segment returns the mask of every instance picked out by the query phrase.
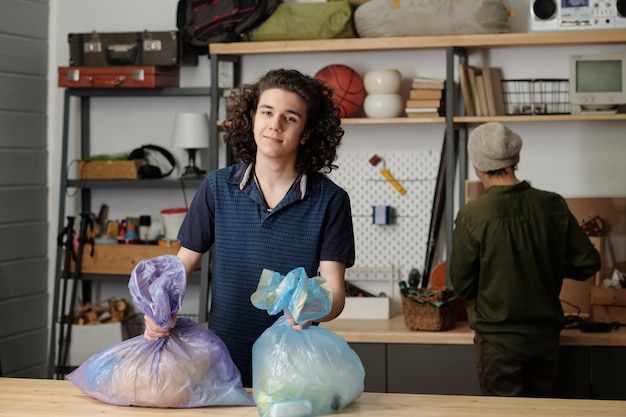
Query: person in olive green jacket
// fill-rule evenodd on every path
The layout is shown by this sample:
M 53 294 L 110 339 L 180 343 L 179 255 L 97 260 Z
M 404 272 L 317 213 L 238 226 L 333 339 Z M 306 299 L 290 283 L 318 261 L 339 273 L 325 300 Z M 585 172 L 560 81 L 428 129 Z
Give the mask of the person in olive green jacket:
M 486 189 L 486 193 L 478 199 L 460 208 L 456 218 L 452 249 L 448 263 L 453 288 L 460 297 L 474 301 L 468 308 L 468 323 L 475 332 L 475 359 L 481 390 L 484 395 L 545 397 L 552 396 L 558 368 L 559 337 L 566 321 L 559 298 L 564 277 L 582 281 L 587 279 L 599 270 L 601 265 L 600 256 L 560 195 L 532 188 L 528 182 L 519 180 L 515 175 L 522 143 L 521 137 L 499 122 L 490 122 L 479 126 L 471 132 L 468 142 L 468 154 L 478 177 Z

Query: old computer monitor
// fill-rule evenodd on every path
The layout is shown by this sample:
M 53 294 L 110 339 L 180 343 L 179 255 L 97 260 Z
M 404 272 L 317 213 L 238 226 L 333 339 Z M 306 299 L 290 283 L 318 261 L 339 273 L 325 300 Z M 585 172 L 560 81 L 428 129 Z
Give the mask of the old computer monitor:
M 570 102 L 572 106 L 572 113 L 589 113 L 593 114 L 610 113 L 616 113 L 619 105 L 626 104 L 626 54 L 584 54 L 582 55 L 571 55 L 570 60 Z

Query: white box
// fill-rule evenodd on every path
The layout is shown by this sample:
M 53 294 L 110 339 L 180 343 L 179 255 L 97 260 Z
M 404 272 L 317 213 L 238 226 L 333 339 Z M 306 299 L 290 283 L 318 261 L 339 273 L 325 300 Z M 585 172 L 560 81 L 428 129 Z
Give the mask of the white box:
M 116 322 L 114 323 L 83 325 L 72 324 L 70 348 L 68 358 L 68 366 L 79 366 L 92 355 L 110 346 L 123 340 L 122 331 L 122 322 Z M 58 336 L 58 324 L 57 326 L 57 338 Z M 67 326 L 65 329 L 67 335 Z
M 390 298 L 386 297 L 346 297 L 344 309 L 337 319 L 390 319 Z

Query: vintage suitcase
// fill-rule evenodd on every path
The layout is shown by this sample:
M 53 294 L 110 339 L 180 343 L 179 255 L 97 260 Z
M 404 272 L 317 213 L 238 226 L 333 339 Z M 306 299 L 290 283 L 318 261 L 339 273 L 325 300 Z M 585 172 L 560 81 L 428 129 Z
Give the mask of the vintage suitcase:
M 91 66 L 152 65 L 159 66 L 180 65 L 181 55 L 178 31 L 161 31 L 153 32 L 147 31 L 139 32 L 99 33 L 95 31 L 91 33 L 69 33 L 68 38 L 70 53 L 70 66 Z
M 58 67 L 58 87 L 83 88 L 154 88 L 175 87 L 179 87 L 180 71 L 180 67 L 176 66 L 106 66 L 102 67 L 84 66 Z

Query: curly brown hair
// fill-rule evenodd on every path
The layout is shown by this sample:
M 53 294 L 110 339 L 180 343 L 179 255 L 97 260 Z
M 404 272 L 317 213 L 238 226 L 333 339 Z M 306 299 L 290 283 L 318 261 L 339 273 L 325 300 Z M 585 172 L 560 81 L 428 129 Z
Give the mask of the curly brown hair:
M 310 129 L 311 133 L 305 144 L 300 144 L 295 167 L 298 172 L 307 173 L 321 171 L 328 173 L 337 168 L 334 162 L 337 157 L 337 149 L 344 134 L 338 109 L 332 101 L 333 90 L 322 81 L 292 69 L 275 69 L 269 71 L 254 84 L 244 84 L 234 90 L 228 99 L 226 107 L 227 115 L 224 124 L 224 142 L 231 146 L 234 158 L 242 162 L 255 162 L 257 148 L 253 132 L 253 120 L 261 94 L 267 89 L 279 89 L 297 94 L 307 103 L 307 115 L 305 129 Z

